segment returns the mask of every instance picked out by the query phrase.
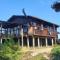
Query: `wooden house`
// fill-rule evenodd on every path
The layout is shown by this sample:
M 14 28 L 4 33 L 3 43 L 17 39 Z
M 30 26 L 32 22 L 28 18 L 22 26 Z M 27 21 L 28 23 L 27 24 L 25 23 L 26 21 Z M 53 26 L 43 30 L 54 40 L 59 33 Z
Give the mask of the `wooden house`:
M 0 42 L 2 43 L 5 38 L 12 38 L 10 37 L 15 38 L 16 38 L 15 41 L 16 43 L 17 41 L 19 45 L 23 47 L 23 46 L 32 47 L 37 47 L 46 46 L 46 47 L 51 45 L 52 47 L 55 43 L 56 45 L 56 41 L 58 38 L 57 29 L 59 26 L 53 23 L 49 22 L 46 21 L 32 16 L 21 16 L 23 15 L 19 16 L 16 15 L 12 16 L 12 17 L 7 20 L 9 21 L 4 22 L 6 21 L 0 21 Z

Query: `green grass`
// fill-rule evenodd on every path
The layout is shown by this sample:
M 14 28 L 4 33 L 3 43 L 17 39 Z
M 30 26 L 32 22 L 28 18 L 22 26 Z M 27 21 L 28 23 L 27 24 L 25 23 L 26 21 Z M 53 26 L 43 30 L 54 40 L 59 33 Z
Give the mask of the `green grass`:
M 40 55 L 35 56 L 28 60 L 45 60 L 47 59 L 42 56 L 44 55 L 38 54 Z

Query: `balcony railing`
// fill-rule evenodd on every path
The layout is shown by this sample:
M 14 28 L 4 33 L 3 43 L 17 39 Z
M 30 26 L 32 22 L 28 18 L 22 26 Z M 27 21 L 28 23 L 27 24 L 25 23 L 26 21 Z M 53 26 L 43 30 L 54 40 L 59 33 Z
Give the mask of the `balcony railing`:
M 46 29 L 42 29 L 44 30 L 34 30 L 34 35 L 44 36 L 48 36 L 48 30 Z
M 30 35 L 34 35 L 43 36 L 55 37 L 56 37 L 57 33 L 55 32 L 51 32 L 51 35 L 47 28 L 42 29 L 44 30 L 38 29 L 34 29 L 34 27 L 31 27 L 28 31 L 29 36 Z

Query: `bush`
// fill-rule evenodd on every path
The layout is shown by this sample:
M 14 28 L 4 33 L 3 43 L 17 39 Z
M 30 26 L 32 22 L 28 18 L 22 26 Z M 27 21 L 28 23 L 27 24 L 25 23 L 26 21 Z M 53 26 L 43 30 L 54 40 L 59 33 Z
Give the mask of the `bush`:
M 0 44 L 0 60 L 19 60 L 21 53 L 20 52 L 20 48 L 18 44 L 15 44 L 13 40 L 11 38 L 8 42 L 7 40 L 3 43 L 5 44 Z
M 57 46 L 52 49 L 51 56 L 52 60 L 60 60 L 60 46 Z

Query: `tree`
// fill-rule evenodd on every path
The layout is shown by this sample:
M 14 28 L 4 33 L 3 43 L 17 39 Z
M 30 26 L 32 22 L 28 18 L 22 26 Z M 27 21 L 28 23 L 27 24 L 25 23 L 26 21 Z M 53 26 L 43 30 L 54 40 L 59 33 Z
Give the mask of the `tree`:
M 52 10 L 53 8 L 56 12 L 60 12 L 60 2 L 58 2 L 60 1 L 56 2 L 52 5 Z

